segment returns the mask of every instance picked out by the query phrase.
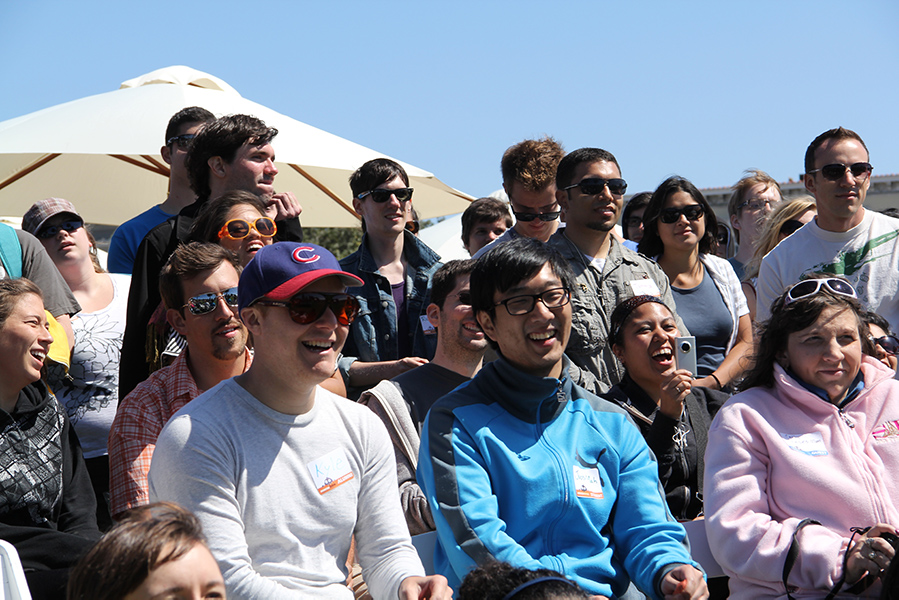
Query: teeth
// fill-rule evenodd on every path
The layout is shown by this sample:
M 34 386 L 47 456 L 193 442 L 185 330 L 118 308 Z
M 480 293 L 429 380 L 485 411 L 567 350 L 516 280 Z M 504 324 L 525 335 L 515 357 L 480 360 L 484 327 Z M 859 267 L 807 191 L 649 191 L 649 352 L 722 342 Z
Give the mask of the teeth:
M 46 354 L 45 352 L 34 350 L 36 351 L 31 351 L 31 355 L 38 359 L 42 361 L 46 358 Z
M 308 341 L 303 343 L 304 345 L 311 348 L 319 348 L 326 349 L 331 347 L 333 343 L 326 341 Z
M 545 340 L 550 338 L 554 336 L 554 331 L 549 331 L 544 333 L 534 333 L 529 335 L 530 339 L 535 340 Z
M 660 359 L 667 359 L 672 357 L 672 353 L 670 350 L 664 349 L 652 355 L 653 358 Z

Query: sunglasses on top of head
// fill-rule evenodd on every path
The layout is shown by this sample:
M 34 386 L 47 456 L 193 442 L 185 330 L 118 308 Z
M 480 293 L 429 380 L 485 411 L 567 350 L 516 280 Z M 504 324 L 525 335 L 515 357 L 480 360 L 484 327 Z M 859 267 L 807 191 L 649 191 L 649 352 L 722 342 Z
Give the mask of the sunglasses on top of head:
M 233 287 L 219 293 L 207 293 L 192 297 L 181 308 L 187 307 L 192 315 L 204 315 L 212 312 L 218 307 L 218 299 L 222 298 L 229 307 L 233 308 L 237 308 L 238 304 L 238 287 Z
M 858 162 L 848 166 L 840 163 L 826 165 L 818 169 L 807 171 L 809 175 L 820 172 L 824 178 L 830 181 L 837 181 L 844 177 L 847 169 L 850 171 L 854 178 L 861 180 L 866 179 L 871 173 L 873 169 L 872 164 L 865 162 Z
M 71 219 L 58 224 L 46 227 L 39 231 L 36 236 L 41 239 L 46 239 L 54 237 L 62 230 L 64 230 L 71 233 L 84 226 L 83 220 L 79 219 Z
M 681 215 L 685 216 L 689 221 L 697 221 L 704 215 L 704 207 L 698 204 L 675 208 L 673 207 L 662 209 L 658 217 L 662 223 L 671 224 L 676 222 L 680 219 Z
M 366 196 L 370 195 L 373 201 L 377 203 L 383 203 L 388 201 L 392 195 L 396 197 L 399 202 L 404 203 L 411 200 L 414 189 L 410 187 L 394 189 L 375 188 L 357 195 L 357 198 L 361 200 Z
M 277 231 L 275 221 L 268 217 L 261 217 L 253 221 L 249 221 L 242 219 L 233 219 L 226 222 L 218 234 L 219 239 L 227 237 L 231 239 L 238 240 L 246 238 L 250 233 L 251 228 L 257 231 L 258 234 L 263 237 L 273 237 Z
M 821 278 L 819 279 L 808 279 L 795 284 L 789 288 L 785 295 L 784 302 L 784 306 L 788 306 L 791 303 L 818 293 L 824 286 L 831 292 L 840 296 L 856 299 L 858 298 L 857 294 L 852 285 L 843 279 L 835 278 Z
M 607 187 L 612 194 L 623 195 L 627 189 L 627 184 L 625 180 L 621 178 L 604 179 L 602 178 L 587 178 L 575 184 L 567 186 L 562 190 L 569 190 L 575 188 L 579 188 L 581 192 L 587 195 L 598 195 Z
M 324 314 L 325 310 L 330 309 L 339 324 L 345 326 L 350 325 L 355 317 L 359 307 L 358 301 L 354 296 L 344 293 L 333 293 L 320 292 L 316 293 L 298 293 L 286 301 L 279 301 L 263 299 L 256 303 L 262 305 L 284 307 L 288 309 L 291 320 L 298 324 L 304 325 L 314 323 Z

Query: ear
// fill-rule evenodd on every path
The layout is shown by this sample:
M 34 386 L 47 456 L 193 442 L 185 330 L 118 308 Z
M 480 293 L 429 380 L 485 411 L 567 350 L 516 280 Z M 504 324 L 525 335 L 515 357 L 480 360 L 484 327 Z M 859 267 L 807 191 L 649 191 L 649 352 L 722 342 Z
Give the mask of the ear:
M 567 212 L 569 207 L 568 200 L 568 195 L 567 191 L 561 190 L 556 190 L 555 195 L 557 202 L 563 210 Z
M 167 146 L 162 146 L 160 150 L 160 154 L 163 159 L 167 164 L 171 165 L 171 149 Z
M 218 156 L 213 156 L 208 159 L 208 164 L 212 173 L 216 176 L 223 179 L 226 175 L 226 164 L 222 157 Z
M 167 309 L 166 314 L 166 319 L 173 329 L 183 336 L 186 336 L 186 321 L 184 316 L 180 310 L 174 309 Z
M 814 175 L 805 174 L 803 178 L 803 182 L 806 189 L 812 196 L 815 196 L 815 192 L 816 184 Z
M 478 311 L 476 314 L 476 319 L 487 337 L 497 343 L 496 334 L 496 328 L 492 318 L 487 311 Z
M 362 208 L 362 200 L 359 199 L 355 197 L 353 199 L 353 207 L 355 211 L 358 215 L 362 214 L 361 206 Z
M 261 328 L 261 323 L 259 309 L 254 306 L 250 306 L 243 309 L 238 316 L 250 333 L 258 333 Z
M 732 229 L 738 231 L 740 230 L 740 225 L 739 221 L 738 216 L 734 214 L 735 215 L 730 215 L 729 218 L 730 224 Z
M 775 359 L 783 368 L 788 369 L 790 365 L 789 357 L 785 351 L 780 351 L 775 357 Z
M 432 326 L 439 329 L 439 324 L 440 310 L 439 306 L 435 303 L 430 303 L 426 309 L 426 314 Z
M 611 347 L 613 353 L 618 360 L 624 365 L 623 349 L 620 345 L 613 343 Z

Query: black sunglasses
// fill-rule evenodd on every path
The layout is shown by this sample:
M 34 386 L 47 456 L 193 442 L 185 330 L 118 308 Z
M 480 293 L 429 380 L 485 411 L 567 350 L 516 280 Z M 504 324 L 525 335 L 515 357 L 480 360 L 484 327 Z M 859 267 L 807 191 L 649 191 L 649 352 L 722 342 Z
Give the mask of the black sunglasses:
M 83 226 L 84 224 L 83 220 L 79 219 L 71 219 L 73 220 L 68 220 L 56 225 L 49 226 L 42 229 L 35 236 L 41 239 L 46 239 L 54 237 L 62 230 L 64 230 L 70 233 L 75 231 Z
M 844 176 L 847 168 L 856 179 L 866 179 L 871 173 L 873 169 L 872 164 L 865 162 L 858 162 L 848 166 L 840 163 L 826 165 L 818 169 L 808 171 L 809 175 L 820 171 L 824 178 L 831 181 L 836 181 L 840 179 Z
M 412 200 L 413 188 L 407 187 L 408 188 L 390 189 L 386 189 L 380 188 L 369 190 L 358 195 L 357 198 L 361 200 L 366 196 L 370 195 L 373 201 L 377 203 L 383 203 L 388 201 L 392 195 L 396 197 L 399 202 L 403 203 Z
M 183 307 L 187 307 L 192 315 L 203 315 L 213 312 L 217 307 L 219 298 L 222 298 L 229 307 L 236 308 L 238 305 L 238 287 L 233 287 L 220 293 L 207 293 L 192 297 L 188 301 Z
M 184 150 L 188 149 L 192 141 L 196 136 L 196 134 L 182 134 L 168 139 L 166 142 L 166 146 L 171 146 L 176 143 L 180 149 Z
M 559 218 L 561 211 L 546 212 L 540 213 L 519 212 L 513 210 L 513 213 L 518 221 L 526 222 L 530 222 L 536 219 L 546 222 L 553 221 Z
M 681 215 L 685 216 L 690 221 L 697 221 L 704 215 L 704 207 L 699 204 L 683 206 L 682 208 L 674 208 L 674 207 L 662 209 L 658 218 L 663 223 L 670 224 L 674 223 L 680 219 Z
M 899 339 L 891 335 L 887 335 L 877 338 L 871 338 L 872 343 L 881 347 L 889 355 L 895 355 L 899 354 Z
M 801 221 L 794 219 L 790 219 L 781 224 L 780 232 L 782 235 L 789 236 L 794 233 L 804 225 Z
M 288 308 L 290 318 L 296 323 L 303 325 L 314 323 L 323 315 L 326 309 L 330 309 L 340 325 L 347 326 L 351 324 L 359 308 L 358 300 L 354 296 L 344 293 L 298 293 L 286 301 L 260 300 L 258 304 L 269 306 L 278 306 Z
M 605 179 L 601 178 L 587 178 L 576 184 L 567 186 L 562 190 L 569 190 L 575 188 L 579 188 L 581 192 L 587 195 L 599 195 L 607 186 L 611 193 L 618 195 L 622 195 L 626 192 L 627 184 L 625 180 L 620 178 Z

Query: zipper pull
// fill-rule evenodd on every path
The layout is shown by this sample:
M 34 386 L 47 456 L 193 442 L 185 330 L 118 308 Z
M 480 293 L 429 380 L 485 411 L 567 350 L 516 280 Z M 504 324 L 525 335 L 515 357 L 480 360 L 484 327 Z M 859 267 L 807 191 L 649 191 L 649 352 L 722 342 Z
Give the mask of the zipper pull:
M 563 389 L 563 380 L 560 379 L 557 388 L 556 393 L 557 401 L 560 403 L 565 403 L 566 399 Z
M 845 415 L 842 409 L 838 409 L 838 412 L 840 416 L 844 421 L 848 427 L 854 429 L 855 425 L 850 419 L 847 415 Z

